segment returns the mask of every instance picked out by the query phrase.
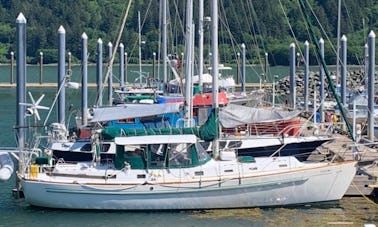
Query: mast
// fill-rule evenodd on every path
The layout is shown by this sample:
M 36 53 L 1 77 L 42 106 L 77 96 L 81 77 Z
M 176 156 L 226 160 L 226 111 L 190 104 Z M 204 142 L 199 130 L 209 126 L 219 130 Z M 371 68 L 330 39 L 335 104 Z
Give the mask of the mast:
M 192 24 L 193 18 L 193 0 L 187 0 L 186 15 L 186 27 L 185 48 L 185 102 L 185 118 L 187 122 L 187 127 L 192 127 L 189 124 L 192 118 L 191 114 L 192 90 L 192 63 L 193 65 L 192 58 L 192 47 L 191 49 L 192 41 L 191 42 L 193 35 L 192 37 L 193 28 Z
M 199 62 L 198 61 L 199 67 L 198 75 L 199 79 L 199 86 L 200 92 L 202 92 L 203 82 L 203 44 L 204 40 L 203 31 L 203 27 L 204 9 L 204 0 L 199 0 L 199 29 L 198 27 L 199 35 L 198 40 Z
M 162 48 L 163 68 L 163 79 L 164 95 L 168 94 L 167 93 L 167 84 L 168 80 L 167 71 L 167 0 L 163 0 L 162 3 L 163 4 L 162 7 L 163 25 L 163 31 L 162 38 L 163 44 Z
M 213 0 L 211 1 L 212 9 L 212 13 L 211 11 L 212 16 L 211 25 L 211 44 L 212 60 L 211 58 L 212 64 L 212 82 L 213 104 L 213 108 L 215 112 L 216 116 L 216 130 L 219 130 L 219 124 L 218 114 L 219 110 L 218 91 L 219 87 L 218 82 L 219 69 L 218 68 L 218 0 Z M 219 131 L 217 133 L 218 136 L 213 141 L 213 148 L 212 146 L 213 152 L 213 156 L 216 160 L 219 156 L 219 143 L 218 139 L 219 135 Z
M 142 43 L 141 38 L 141 28 L 140 15 L 140 11 L 138 11 L 138 40 L 139 46 L 138 44 L 139 49 L 138 47 L 139 57 L 139 80 L 141 86 L 142 84 L 142 75 L 141 58 L 141 47 Z
M 338 0 L 338 12 L 337 29 L 337 54 L 336 71 L 336 85 L 340 84 L 339 83 L 339 75 L 340 57 L 340 37 L 341 13 L 341 0 Z

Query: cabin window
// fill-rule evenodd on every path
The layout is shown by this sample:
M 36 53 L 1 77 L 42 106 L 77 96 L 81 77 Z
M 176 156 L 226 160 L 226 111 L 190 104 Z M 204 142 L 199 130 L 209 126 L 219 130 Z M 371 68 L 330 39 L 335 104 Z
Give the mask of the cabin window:
M 219 149 L 227 148 L 226 147 L 227 142 L 225 141 L 220 141 L 219 144 Z
M 242 142 L 240 141 L 230 141 L 228 147 L 229 148 L 239 148 L 242 144 Z
M 200 144 L 196 144 L 196 145 L 195 149 L 196 147 L 198 157 L 198 161 L 199 163 L 203 163 L 209 160 L 210 158 L 209 154 L 206 151 Z
M 145 169 L 146 167 L 145 151 L 146 147 L 140 146 L 124 145 L 126 146 L 118 145 L 117 144 L 116 152 L 115 165 L 117 169 L 121 169 L 125 167 L 125 163 L 128 163 L 131 167 L 133 169 Z
M 108 152 L 110 147 L 110 144 L 101 144 L 101 152 Z
M 148 148 L 150 152 L 149 165 L 149 167 L 154 168 L 154 167 L 158 168 L 162 168 L 165 167 L 166 160 L 165 157 L 166 151 L 165 153 L 166 145 L 160 144 L 151 144 L 153 145 L 148 145 Z
M 92 144 L 90 143 L 88 143 L 83 146 L 82 147 L 80 150 L 81 151 L 91 151 L 92 149 Z
M 168 149 L 170 150 L 169 155 L 169 164 L 173 166 L 185 166 L 192 165 L 192 160 L 190 155 L 188 152 L 188 145 L 186 144 L 170 144 Z
M 80 151 L 92 151 L 92 144 L 90 143 L 89 143 L 85 144 L 85 145 L 81 147 Z M 108 144 L 100 144 L 101 148 L 101 152 L 108 152 L 110 147 L 110 144 L 106 143 Z

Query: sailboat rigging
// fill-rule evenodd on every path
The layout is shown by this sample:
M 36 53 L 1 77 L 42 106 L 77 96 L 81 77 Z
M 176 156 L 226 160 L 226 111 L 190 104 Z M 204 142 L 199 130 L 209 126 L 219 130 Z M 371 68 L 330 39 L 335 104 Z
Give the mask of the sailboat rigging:
M 350 136 L 353 141 L 356 139 L 353 136 L 353 130 L 350 123 L 347 120 L 345 110 L 340 100 L 339 96 L 336 92 L 335 87 L 330 74 L 324 58 L 322 57 L 320 45 L 315 36 L 315 32 L 309 15 L 306 9 L 305 5 L 304 0 L 299 0 L 300 5 L 303 12 L 305 16 L 306 22 L 310 30 L 310 34 L 312 39 L 315 44 L 318 56 L 327 78 L 329 87 L 331 90 L 336 100 L 338 107 L 347 127 Z
M 34 160 L 31 156 L 26 160 L 21 160 L 24 170 L 18 174 L 27 203 L 38 206 L 55 208 L 74 209 L 145 210 L 167 210 L 233 208 L 289 205 L 341 199 L 349 186 L 356 172 L 355 161 L 333 162 L 301 162 L 293 156 L 279 157 L 237 157 L 234 150 L 220 150 L 218 142 L 219 131 L 218 114 L 219 109 L 218 90 L 218 0 L 212 0 L 212 48 L 212 81 L 213 108 L 216 123 L 212 129 L 217 133 L 212 145 L 215 158 L 209 156 L 195 135 L 176 135 L 122 136 L 117 136 L 114 140 L 116 154 L 113 160 L 98 160 L 100 145 L 98 133 L 92 137 L 93 146 L 89 150 L 97 156 L 92 160 L 70 163 L 60 160 L 53 162 L 44 151 L 39 152 Z M 33 150 L 22 151 L 30 154 Z M 113 54 L 110 62 L 115 59 Z
M 120 28 L 120 32 L 119 30 L 117 38 L 116 40 L 115 47 L 118 47 L 120 42 L 121 37 L 125 26 L 127 17 L 131 6 L 132 0 L 129 0 L 122 22 Z M 115 59 L 115 54 L 111 54 L 113 55 L 111 56 L 107 66 L 106 76 L 105 76 L 103 85 L 100 89 L 100 93 L 102 93 L 105 86 L 106 81 L 108 81 L 109 77 L 113 75 L 111 75 L 114 59 Z M 100 95 L 99 96 L 98 94 L 96 103 L 97 107 L 99 105 L 99 101 Z

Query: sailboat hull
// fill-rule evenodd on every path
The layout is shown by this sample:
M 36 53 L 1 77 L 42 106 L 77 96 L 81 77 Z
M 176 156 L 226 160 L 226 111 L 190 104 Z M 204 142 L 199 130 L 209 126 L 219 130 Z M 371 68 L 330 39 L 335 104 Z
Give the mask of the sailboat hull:
M 82 209 L 137 210 L 170 210 L 230 208 L 276 206 L 338 200 L 344 195 L 355 174 L 355 161 L 337 164 L 329 164 L 307 169 L 266 174 L 253 174 L 248 177 L 239 178 L 235 177 L 226 177 L 222 179 L 204 180 L 177 183 L 152 183 L 147 181 L 143 183 L 134 184 L 110 183 L 90 183 L 80 183 L 80 180 L 64 183 L 54 180 L 41 180 L 21 179 L 26 201 L 32 205 L 53 208 Z

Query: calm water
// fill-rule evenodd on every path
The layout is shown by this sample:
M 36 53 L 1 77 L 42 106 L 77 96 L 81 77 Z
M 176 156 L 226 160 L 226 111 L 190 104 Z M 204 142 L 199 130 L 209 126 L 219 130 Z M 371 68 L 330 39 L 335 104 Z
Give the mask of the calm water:
M 40 67 L 35 65 L 27 65 L 27 82 L 39 82 L 41 77 L 42 82 L 57 82 L 57 67 L 54 65 L 44 65 L 42 71 L 42 78 L 41 75 Z M 253 82 L 258 83 L 262 77 L 263 69 L 261 66 L 246 66 L 246 82 L 248 83 Z M 288 75 L 289 71 L 289 67 L 280 66 L 270 68 L 269 76 L 268 81 L 272 81 L 272 76 L 276 75 L 280 78 Z M 9 82 L 11 81 L 11 67 L 8 65 L 0 65 L 0 83 Z M 139 76 L 139 66 L 134 65 L 130 65 L 127 69 L 126 77 L 128 82 L 134 82 Z M 77 82 L 81 82 L 81 69 L 79 65 L 74 65 L 72 68 L 71 80 Z M 96 69 L 95 65 L 88 66 L 88 81 L 93 84 L 96 80 Z M 222 70 L 219 72 L 223 75 L 233 75 L 236 81 L 237 79 L 238 71 L 236 65 L 233 65 L 231 70 Z M 143 65 L 142 68 L 143 75 L 147 75 L 153 77 L 153 65 Z M 113 68 L 113 83 L 119 83 L 119 66 L 115 65 Z M 162 67 L 160 70 L 156 65 L 155 70 L 155 78 L 163 79 L 163 76 L 158 77 L 158 75 L 162 75 Z M 16 82 L 16 68 L 14 65 L 14 71 L 13 82 Z M 241 67 L 239 70 L 239 78 L 241 78 Z M 106 74 L 106 69 L 104 68 L 102 73 Z M 174 79 L 173 76 L 168 75 L 170 79 Z M 205 70 L 204 73 L 208 73 Z
M 42 71 L 42 77 L 40 71 L 40 67 L 36 65 L 27 65 L 27 82 L 39 82 L 41 78 L 42 78 L 42 82 L 57 82 L 57 67 L 54 65 L 44 65 Z M 263 79 L 264 67 L 257 65 L 246 65 L 246 83 L 256 83 L 260 82 L 260 78 Z M 289 75 L 289 67 L 285 66 L 276 66 L 269 68 L 267 81 L 273 82 L 273 76 L 277 75 L 279 79 Z M 11 69 L 9 65 L 0 65 L 0 83 L 9 82 L 11 81 Z M 127 69 L 126 77 L 128 82 L 132 82 L 139 77 L 138 70 L 139 72 L 139 66 L 133 65 L 129 65 Z M 221 75 L 233 75 L 236 82 L 238 74 L 241 79 L 241 66 L 238 70 L 236 65 L 232 65 L 232 70 L 220 70 Z M 77 82 L 81 82 L 81 69 L 79 65 L 74 65 L 72 68 L 71 80 Z M 88 81 L 93 84 L 96 80 L 96 69 L 95 65 L 88 66 Z M 153 75 L 153 65 L 143 65 L 142 70 L 143 74 L 152 77 Z M 113 83 L 119 83 L 119 66 L 115 65 L 113 68 Z M 162 75 L 162 70 L 155 66 L 155 77 L 162 79 L 162 76 L 158 77 L 158 74 Z M 347 70 L 360 70 L 361 66 L 350 66 Z M 318 72 L 319 68 L 318 66 L 311 66 L 310 71 Z M 13 81 L 16 82 L 16 68 L 14 65 L 14 76 Z M 335 66 L 328 67 L 331 72 L 335 70 Z M 301 66 L 299 70 L 304 70 Z M 105 67 L 103 72 L 105 75 Z M 205 69 L 204 73 L 208 73 Z M 172 75 L 169 79 L 173 79 Z
M 283 208 L 214 210 L 198 211 L 166 212 L 130 212 L 78 211 L 47 209 L 29 206 L 21 200 L 14 200 L 11 191 L 15 184 L 15 175 L 7 182 L 0 182 L 0 226 L 219 226 L 335 226 L 362 226 L 366 223 L 373 223 L 378 225 L 378 207 L 361 197 L 345 198 L 338 202 L 315 204 Z M 0 138 L 0 147 L 15 146 L 13 126 L 16 120 L 15 114 L 16 94 L 16 89 L 0 89 L 0 127 L 2 131 Z M 71 104 L 73 111 L 67 111 L 67 118 L 80 106 L 80 90 L 66 90 L 66 97 L 67 106 Z M 36 100 L 41 94 L 47 94 L 41 104 L 48 106 L 53 101 L 55 89 L 51 88 L 45 89 L 29 89 Z M 1 83 L 10 74 L 3 74 L 8 71 L 2 66 L 0 70 Z M 93 103 L 95 99 L 94 89 L 89 91 L 89 103 Z M 56 115 L 53 110 L 49 121 L 56 121 Z M 56 68 L 52 67 L 50 77 L 56 76 Z M 37 74 L 28 74 L 32 78 L 38 78 L 38 70 L 34 70 Z M 43 120 L 47 113 L 43 109 L 40 113 Z

